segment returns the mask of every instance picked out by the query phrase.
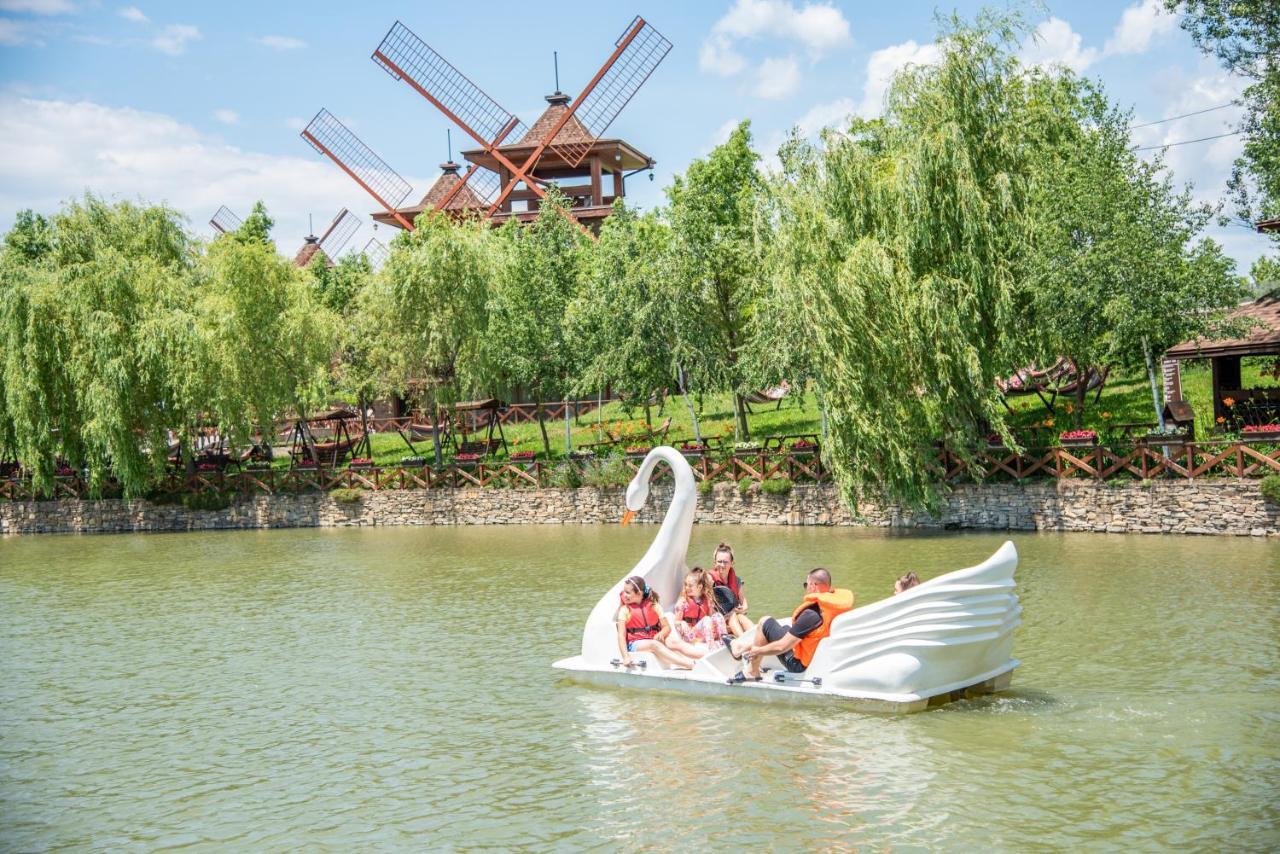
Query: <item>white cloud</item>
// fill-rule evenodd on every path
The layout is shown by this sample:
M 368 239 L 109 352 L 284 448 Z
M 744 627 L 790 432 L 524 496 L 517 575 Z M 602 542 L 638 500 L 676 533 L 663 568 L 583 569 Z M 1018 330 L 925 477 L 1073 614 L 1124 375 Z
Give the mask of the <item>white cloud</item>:
M 285 117 L 282 123 L 283 127 L 296 133 L 300 133 L 306 126 L 309 120 L 305 118 L 295 116 Z
M 1076 33 L 1066 21 L 1052 16 L 1039 25 L 1020 50 L 1020 58 L 1026 65 L 1062 65 L 1076 72 L 1082 72 L 1100 56 L 1097 48 L 1085 48 L 1080 34 Z
M 710 72 L 722 76 L 732 76 L 742 71 L 746 64 L 745 59 L 733 49 L 731 40 L 724 36 L 718 35 L 713 35 L 703 42 L 699 52 L 699 66 L 701 70 Z
M 177 24 L 167 26 L 151 42 L 152 46 L 163 53 L 173 56 L 181 55 L 185 51 L 187 42 L 201 39 L 201 34 L 197 26 Z
M 354 241 L 362 244 L 372 235 L 367 214 L 377 206 L 353 181 L 299 140 L 297 156 L 269 155 L 240 149 L 218 141 L 166 115 L 94 104 L 31 99 L 0 93 L 0 232 L 8 229 L 17 211 L 29 207 L 47 213 L 88 189 L 110 197 L 165 202 L 188 215 L 197 234 L 212 235 L 206 221 L 223 203 L 245 217 L 255 200 L 263 199 L 277 223 L 274 234 L 282 251 L 291 256 L 308 232 L 308 214 L 314 214 L 317 223 L 327 222 L 343 205 L 359 215 L 366 225 Z M 415 187 L 425 187 L 430 179 L 418 177 Z M 382 228 L 378 235 L 386 244 L 390 235 Z
M 744 39 L 768 37 L 790 40 L 801 44 L 814 60 L 828 52 L 852 42 L 849 23 L 838 9 L 826 3 L 807 3 L 800 9 L 788 0 L 736 0 L 734 6 L 713 25 L 712 33 L 734 39 Z
M 856 112 L 866 118 L 878 117 L 883 111 L 887 92 L 895 72 L 909 65 L 926 65 L 938 62 L 942 54 L 936 44 L 917 44 L 913 39 L 909 41 L 873 52 L 868 60 L 862 100 Z
M 69 14 L 76 11 L 75 5 L 67 0 L 0 0 L 0 11 L 46 15 L 54 15 Z
M 28 29 L 23 23 L 12 19 L 0 18 L 0 45 L 11 46 L 19 46 L 31 40 Z
M 121 17 L 135 23 L 145 23 L 150 22 L 148 18 L 141 10 L 136 7 L 129 6 L 127 7 L 122 7 L 117 10 L 117 14 Z
M 1104 47 L 1104 53 L 1108 55 L 1144 53 L 1149 47 L 1154 37 L 1166 34 L 1176 29 L 1177 22 L 1175 16 L 1165 10 L 1161 0 L 1141 0 L 1137 4 L 1126 9 L 1116 27 L 1113 34 Z
M 794 94 L 799 88 L 801 77 L 799 66 L 795 59 L 790 57 L 767 58 L 756 71 L 756 80 L 752 92 L 758 97 L 770 100 L 781 100 Z
M 842 98 L 835 101 L 815 105 L 794 123 L 803 137 L 812 137 L 825 128 L 843 125 L 848 117 L 859 110 L 852 98 Z
M 294 37 L 274 35 L 268 35 L 255 40 L 260 44 L 269 48 L 281 51 L 302 49 L 307 46 L 305 41 Z
M 224 124 L 233 125 L 239 123 L 239 115 L 234 110 L 223 108 L 214 111 L 213 115 L 216 120 Z

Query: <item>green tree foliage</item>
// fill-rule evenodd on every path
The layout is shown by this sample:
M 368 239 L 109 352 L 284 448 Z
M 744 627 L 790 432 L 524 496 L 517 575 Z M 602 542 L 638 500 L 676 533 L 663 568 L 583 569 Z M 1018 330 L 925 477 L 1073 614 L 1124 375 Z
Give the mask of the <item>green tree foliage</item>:
M 1249 289 L 1254 296 L 1263 296 L 1280 288 L 1280 259 L 1265 256 L 1257 259 L 1251 267 L 1250 274 Z
M 260 240 L 217 240 L 204 257 L 187 236 L 180 216 L 165 207 L 106 202 L 89 194 L 45 222 L 33 215 L 21 219 L 0 257 L 0 451 L 13 453 L 34 476 L 38 488 L 49 492 L 57 461 L 88 471 L 91 488 L 100 491 L 105 475 L 114 473 L 128 495 L 142 495 L 162 472 L 172 438 L 178 438 L 190 453 L 195 428 L 215 422 L 235 443 L 246 443 L 256 422 L 269 424 L 285 405 L 303 406 L 324 396 L 325 371 L 333 341 L 327 312 L 311 300 L 301 273 Z
M 653 214 L 641 216 L 618 200 L 613 215 L 605 221 L 597 245 L 583 253 L 582 284 L 569 309 L 568 338 L 585 359 L 572 390 L 578 395 L 590 396 L 609 386 L 629 391 L 637 398 L 647 399 L 653 390 L 667 386 L 676 372 L 672 361 L 678 320 L 671 310 L 667 272 L 671 256 L 672 231 Z
M 1154 357 L 1180 341 L 1208 331 L 1243 296 L 1230 262 L 1213 242 L 1200 236 L 1213 217 L 1213 207 L 1193 203 L 1189 189 L 1177 191 L 1160 163 L 1144 163 L 1130 149 L 1128 130 L 1130 115 L 1113 107 L 1098 86 L 1064 71 L 1032 76 L 1025 128 L 1035 143 L 1032 215 L 1036 236 L 1029 259 L 1027 293 L 1041 360 L 1064 354 L 1078 366 L 1120 364 L 1128 368 L 1147 367 L 1154 388 Z M 1086 403 L 1086 385 L 1078 383 L 1073 411 L 1078 425 Z
M 543 200 L 538 219 L 522 228 L 511 222 L 498 235 L 503 247 L 503 262 L 491 295 L 488 338 L 491 361 L 506 381 L 529 390 L 539 402 L 560 398 L 571 387 L 581 354 L 571 336 L 567 319 L 569 306 L 576 296 L 582 255 L 591 242 L 564 212 L 565 198 L 553 188 Z M 545 453 L 551 454 L 544 420 L 538 412 Z
M 356 297 L 372 274 L 372 265 L 364 253 L 348 253 L 332 265 L 323 252 L 316 252 L 306 268 L 311 277 L 311 285 L 317 299 L 332 311 L 341 316 L 349 314 Z
M 1250 220 L 1280 216 L 1280 4 L 1272 0 L 1164 0 L 1167 9 L 1183 13 L 1182 26 L 1205 52 L 1216 56 L 1225 68 L 1252 81 L 1243 93 L 1246 112 L 1241 129 L 1246 133 L 1243 155 L 1236 163 L 1231 183 L 1240 217 Z
M 418 216 L 415 230 L 395 237 L 387 263 L 359 298 L 353 323 L 371 347 L 368 363 L 382 391 L 407 396 L 413 386 L 423 389 L 430 412 L 435 413 L 438 405 L 455 399 L 459 390 L 479 385 L 486 377 L 485 347 L 490 290 L 500 265 L 499 242 L 486 223 L 472 220 L 457 222 L 435 212 Z M 441 461 L 439 432 L 434 437 L 437 465 Z
M 972 437 L 988 423 L 1000 427 L 1003 414 L 992 383 L 1017 348 L 1019 322 L 1012 311 L 1027 244 L 1028 160 L 1018 116 L 1023 112 L 1024 92 L 1011 50 L 1017 35 L 998 21 L 980 29 L 955 28 L 940 40 L 945 54 L 940 65 L 906 71 L 894 81 L 884 121 L 853 123 L 847 133 L 829 134 L 822 149 L 797 144 L 784 151 L 784 173 L 776 185 L 778 230 L 771 267 L 792 298 L 775 300 L 777 309 L 797 313 L 788 326 L 810 330 L 814 365 L 828 409 L 829 435 L 824 454 L 851 504 L 869 491 L 917 505 L 934 503 L 940 496 L 932 461 L 938 438 Z
M 271 243 L 270 232 L 274 225 L 274 221 L 269 215 L 263 202 L 258 200 L 254 205 L 250 214 L 232 236 L 239 242 L 254 242 L 268 245 Z
M 749 122 L 743 122 L 705 159 L 693 161 L 684 176 L 677 176 L 668 190 L 669 204 L 668 217 L 674 236 L 672 274 L 675 285 L 670 310 L 679 318 L 676 363 L 686 369 L 697 389 L 726 389 L 734 391 L 736 423 L 740 437 L 749 437 L 743 393 L 749 389 L 746 368 L 750 339 L 749 328 L 763 285 L 763 247 L 767 245 L 766 222 L 759 215 L 763 183 L 756 166 L 758 155 L 752 150 Z

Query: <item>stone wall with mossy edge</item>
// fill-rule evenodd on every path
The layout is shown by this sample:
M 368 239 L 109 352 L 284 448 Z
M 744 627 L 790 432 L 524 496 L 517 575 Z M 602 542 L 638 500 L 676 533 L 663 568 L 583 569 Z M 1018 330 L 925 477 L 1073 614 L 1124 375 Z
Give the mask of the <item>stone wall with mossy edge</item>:
M 1118 484 L 1066 480 L 1020 484 L 963 485 L 954 491 L 939 516 L 913 514 L 893 505 L 865 504 L 856 516 L 844 506 L 832 485 L 795 484 L 788 490 L 771 494 L 753 483 L 744 491 L 727 482 L 699 492 L 697 522 L 719 524 L 830 525 L 997 530 L 1026 530 L 1275 536 L 1280 533 L 1280 504 L 1263 496 L 1264 480 L 1200 479 Z M 221 529 L 417 525 L 576 524 L 617 523 L 623 510 L 623 489 L 586 487 L 557 489 L 453 489 L 362 492 L 358 497 L 341 492 L 229 498 L 225 507 L 222 501 L 158 504 L 142 499 L 67 500 L 0 502 L 0 534 L 150 532 Z M 639 522 L 660 522 L 671 495 L 670 484 L 655 484 Z

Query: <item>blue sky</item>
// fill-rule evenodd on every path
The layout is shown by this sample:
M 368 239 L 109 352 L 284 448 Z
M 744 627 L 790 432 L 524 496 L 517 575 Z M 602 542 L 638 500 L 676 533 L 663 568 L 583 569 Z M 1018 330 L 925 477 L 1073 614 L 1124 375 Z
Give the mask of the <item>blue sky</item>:
M 559 51 L 561 88 L 572 95 L 590 78 L 634 14 L 642 15 L 674 43 L 673 50 L 610 130 L 658 160 L 654 181 L 633 179 L 628 197 L 645 208 L 662 202 L 662 188 L 743 119 L 751 119 L 758 149 L 768 156 L 792 124 L 811 132 L 852 112 L 876 114 L 888 76 L 902 63 L 930 61 L 936 7 L 971 17 L 984 4 L 968 1 L 945 7 L 908 0 L 893 4 L 791 0 L 724 0 L 720 2 L 492 2 L 475 8 L 439 3 L 262 3 L 96 2 L 92 0 L 0 0 L 0 231 L 26 206 L 46 211 L 87 188 L 110 195 L 168 202 L 190 216 L 194 231 L 209 235 L 208 218 L 223 203 L 242 215 L 261 197 L 278 221 L 275 235 L 282 250 L 292 252 L 307 232 L 309 213 L 319 228 L 343 205 L 366 220 L 351 246 L 392 235 L 367 220 L 374 202 L 298 137 L 299 128 L 322 106 L 330 110 L 413 184 L 415 199 L 427 190 L 446 154 L 446 121 L 428 102 L 380 70 L 368 57 L 395 19 L 401 20 L 502 104 L 531 125 L 554 86 L 552 51 Z M 1023 7 L 1040 38 L 1023 47 L 1028 62 L 1061 62 L 1103 82 L 1114 100 L 1135 110 L 1135 125 L 1228 104 L 1244 85 L 1202 55 L 1155 0 L 1091 1 Z M 1169 148 L 1166 161 L 1179 182 L 1194 182 L 1198 199 L 1219 200 L 1241 139 L 1229 138 Z M 1135 145 L 1157 145 L 1228 132 L 1240 110 L 1230 107 L 1133 131 Z M 1230 226 L 1212 231 L 1244 272 L 1267 244 L 1244 227 Z

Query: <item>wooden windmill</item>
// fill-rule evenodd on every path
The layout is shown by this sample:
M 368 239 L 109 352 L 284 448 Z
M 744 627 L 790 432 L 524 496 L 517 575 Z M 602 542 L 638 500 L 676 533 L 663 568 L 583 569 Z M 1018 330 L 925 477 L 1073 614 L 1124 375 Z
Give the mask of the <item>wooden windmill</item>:
M 227 207 L 222 205 L 208 223 L 221 234 L 225 234 L 233 232 L 239 229 L 244 222 Z
M 573 204 L 571 215 L 577 222 L 595 226 L 610 212 L 613 199 L 623 195 L 626 173 L 652 168 L 655 161 L 621 140 L 601 137 L 670 50 L 672 43 L 640 17 L 635 18 L 616 42 L 610 57 L 574 100 L 558 91 L 547 99 L 549 107 L 531 129 L 495 101 L 399 21 L 390 30 L 371 57 L 380 67 L 421 94 L 481 147 L 462 153 L 470 165 L 464 175 L 453 162 L 443 164 L 441 177 L 416 207 L 398 208 L 410 188 L 350 132 L 319 116 L 302 134 L 374 196 L 386 211 L 373 214 L 376 221 L 411 229 L 412 218 L 427 208 L 455 212 L 476 211 L 496 223 L 514 216 L 523 221 L 535 217 L 546 186 L 555 180 Z M 612 174 L 612 194 L 603 191 L 603 174 Z M 589 183 L 568 186 L 563 181 L 585 177 Z M 341 159 L 349 152 L 351 163 Z
M 328 265 L 332 266 L 339 253 L 361 225 L 360 219 L 344 208 L 338 213 L 323 234 L 318 238 L 313 234 L 307 236 L 303 245 L 295 256 L 294 262 L 297 267 L 306 267 L 317 252 L 322 252 Z

